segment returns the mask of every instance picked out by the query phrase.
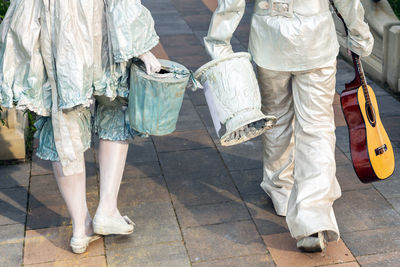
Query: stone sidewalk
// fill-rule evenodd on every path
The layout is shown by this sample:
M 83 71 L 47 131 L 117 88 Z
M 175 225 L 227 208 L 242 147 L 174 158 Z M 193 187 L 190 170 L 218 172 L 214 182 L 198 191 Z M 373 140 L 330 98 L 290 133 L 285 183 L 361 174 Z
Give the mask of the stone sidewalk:
M 195 92 L 188 91 L 185 97 L 176 132 L 168 136 L 145 139 L 137 139 L 131 144 L 120 193 L 119 206 L 122 214 L 130 216 L 138 226 L 131 236 L 111 236 L 95 241 L 83 255 L 74 255 L 69 248 L 71 226 L 67 211 L 56 185 L 49 162 L 42 161 L 35 157 L 31 163 L 0 167 L 0 266 L 172 266 L 322 266 L 400 266 L 400 172 L 398 167 L 390 180 L 372 184 L 363 184 L 358 181 L 350 161 L 347 131 L 337 96 L 334 104 L 337 129 L 337 176 L 344 194 L 334 205 L 342 239 L 337 243 L 330 243 L 325 255 L 300 253 L 288 232 L 285 219 L 275 215 L 271 201 L 259 186 L 262 179 L 262 146 L 260 138 L 234 147 L 222 147 L 216 137 L 205 101 L 201 91 Z M 202 44 L 202 37 L 206 35 L 212 12 L 216 6 L 217 0 L 143 0 L 143 4 L 151 10 L 156 22 L 156 28 L 162 43 L 153 50 L 161 58 L 167 58 L 184 64 L 194 71 L 209 60 Z M 382 119 L 394 146 L 397 166 L 400 164 L 400 103 L 374 83 L 370 82 L 377 95 Z M 86 154 L 87 168 L 88 200 L 91 213 L 95 211 L 98 200 L 98 171 L 96 154 L 97 140 Z M 232 40 L 235 51 L 246 51 L 250 19 L 253 1 L 248 1 L 247 11 Z M 343 61 L 338 60 L 337 91 L 341 91 L 353 75 L 352 67 Z

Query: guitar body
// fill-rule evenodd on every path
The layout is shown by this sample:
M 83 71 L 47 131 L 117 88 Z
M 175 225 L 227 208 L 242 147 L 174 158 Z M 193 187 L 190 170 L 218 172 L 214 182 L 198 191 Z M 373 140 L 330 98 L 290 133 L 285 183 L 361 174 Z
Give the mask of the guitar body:
M 365 96 L 363 88 L 358 86 L 358 82 L 353 81 L 352 83 L 346 85 L 346 89 L 341 93 L 341 102 L 343 111 L 349 130 L 351 154 L 354 168 L 360 180 L 364 183 L 385 179 L 389 177 L 394 172 L 395 164 L 393 149 L 386 131 L 383 126 L 379 115 L 379 111 L 375 95 L 372 89 L 367 85 L 371 105 L 374 116 L 371 115 L 371 110 L 367 108 Z M 370 121 L 372 116 L 373 122 Z

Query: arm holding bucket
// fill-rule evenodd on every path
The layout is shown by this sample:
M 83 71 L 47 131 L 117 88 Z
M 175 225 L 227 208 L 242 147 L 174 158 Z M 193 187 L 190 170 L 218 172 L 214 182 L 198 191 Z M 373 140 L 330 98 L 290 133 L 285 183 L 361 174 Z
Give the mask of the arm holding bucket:
M 334 5 L 342 16 L 348 27 L 349 32 L 347 44 L 348 48 L 355 53 L 363 57 L 370 55 L 373 49 L 374 39 L 369 29 L 368 24 L 364 20 L 364 9 L 360 1 L 361 0 L 355 0 L 351 1 L 345 0 L 333 0 Z
M 147 8 L 142 5 L 140 0 L 106 0 L 107 8 L 107 17 L 111 40 L 113 53 L 115 62 L 125 62 L 134 57 L 138 57 L 149 51 L 158 44 L 159 38 L 154 27 L 154 21 L 150 12 Z
M 206 49 L 208 54 L 214 59 L 223 57 L 233 53 L 232 47 L 230 43 L 232 36 L 244 14 L 246 4 L 245 0 L 218 0 L 218 6 L 214 13 L 210 23 L 208 34 L 204 39 Z

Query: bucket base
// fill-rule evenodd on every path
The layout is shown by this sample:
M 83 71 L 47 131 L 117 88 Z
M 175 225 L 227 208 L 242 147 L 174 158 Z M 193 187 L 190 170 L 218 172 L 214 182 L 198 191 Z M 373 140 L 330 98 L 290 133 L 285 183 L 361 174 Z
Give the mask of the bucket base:
M 275 125 L 276 121 L 276 116 L 266 116 L 259 110 L 248 110 L 239 114 L 226 122 L 226 126 L 227 130 L 225 134 L 221 138 L 221 146 L 230 146 L 238 144 L 247 141 L 256 137 L 262 134 L 266 131 L 270 129 Z M 239 133 L 240 130 L 244 130 L 245 127 L 251 126 L 254 122 L 256 127 L 251 127 L 251 130 L 246 133 L 247 134 L 241 135 Z M 232 138 L 231 134 L 235 132 L 239 135 Z M 258 123 L 262 121 L 264 123 Z

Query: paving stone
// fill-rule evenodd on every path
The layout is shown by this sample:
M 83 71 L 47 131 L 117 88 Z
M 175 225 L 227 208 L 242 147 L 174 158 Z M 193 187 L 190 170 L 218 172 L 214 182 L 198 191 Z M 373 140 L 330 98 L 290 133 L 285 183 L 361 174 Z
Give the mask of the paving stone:
M 214 0 L 202 0 L 202 1 L 207 8 L 211 11 L 214 12 L 218 6 L 218 2 Z
M 253 170 L 231 171 L 231 175 L 241 195 L 259 194 L 263 194 L 264 192 L 260 185 L 263 179 L 263 170 L 261 169 L 253 169 Z
M 31 194 L 36 195 L 36 194 L 40 195 L 46 193 L 46 194 L 53 193 L 59 193 L 58 186 L 56 182 L 55 178 L 53 174 L 48 174 L 50 175 L 43 175 L 35 176 L 31 178 L 30 191 Z
M 204 94 L 203 90 L 199 89 L 195 91 L 189 90 L 187 90 L 187 93 L 194 106 L 202 106 L 207 105 L 207 103 Z
M 172 0 L 172 2 L 177 10 L 181 13 L 184 14 L 195 14 L 196 11 L 201 11 L 208 10 L 206 6 L 200 1 L 192 0 Z
M 91 243 L 86 253 L 80 254 L 74 254 L 71 250 L 69 244 L 72 233 L 72 227 L 68 226 L 69 227 L 45 228 L 47 229 L 32 230 L 26 231 L 24 254 L 24 265 L 43 263 L 58 261 L 79 260 L 83 258 L 98 256 L 104 255 L 104 243 L 102 238 Z
M 5 267 L 7 267 L 22 266 L 23 259 L 22 261 L 23 254 L 22 252 L 23 250 L 23 242 L 18 242 L 20 243 L 14 243 L 10 244 L 0 245 L 0 266 Z
M 28 193 L 26 188 L 11 188 L 7 189 L 0 189 L 0 225 L 14 224 L 18 223 L 25 224 L 26 217 L 27 197 Z
M 23 187 L 27 187 L 29 185 L 30 169 L 30 164 L 28 163 L 24 163 L 24 164 L 1 166 L 0 167 L 0 189 L 3 188 L 10 188 L 19 186 Z
M 337 147 L 336 146 L 335 153 L 336 166 L 344 165 L 348 164 L 352 164 L 351 160 L 347 157 L 345 153 L 344 153 Z
M 392 116 L 400 116 L 400 102 L 393 98 L 392 96 L 388 95 L 385 95 L 381 96 L 377 96 L 377 100 L 379 109 L 379 112 L 381 117 Z
M 132 248 L 132 250 L 136 250 L 138 246 L 145 246 L 155 244 L 182 240 L 181 234 L 171 202 L 164 202 L 160 203 L 143 203 L 130 207 L 120 208 L 120 213 L 126 215 L 136 223 L 134 234 L 125 236 L 119 235 L 107 236 L 105 239 L 106 248 L 108 252 L 112 250 L 116 253 L 123 248 Z
M 392 143 L 395 141 L 400 141 L 400 116 L 395 116 L 397 117 L 382 117 L 382 122 L 385 128 Z
M 349 136 L 348 129 L 346 126 L 339 126 L 341 127 L 336 127 L 336 132 L 335 130 L 336 136 L 336 145 L 342 152 L 346 153 L 350 152 L 349 140 Z
M 342 233 L 387 227 L 400 226 L 400 216 L 384 198 L 374 189 L 364 189 L 366 190 L 350 191 L 343 192 L 343 196 L 334 203 L 334 208 L 339 227 Z
M 136 247 L 135 249 L 129 248 L 125 248 L 114 250 L 107 251 L 107 261 L 109 266 L 121 266 L 144 267 L 156 267 L 160 266 L 167 267 L 191 267 L 184 245 L 180 242 L 172 242 L 170 243 L 165 243 L 142 247 Z
M 386 228 L 371 230 L 362 231 L 358 231 L 347 233 L 342 234 L 342 238 L 346 244 L 355 256 L 361 256 L 373 254 L 380 254 L 392 252 L 400 252 L 400 227 L 386 227 Z
M 336 167 L 336 176 L 339 182 L 342 191 L 346 191 L 353 190 L 370 188 L 373 186 L 370 184 L 366 184 L 361 182 L 357 176 L 354 170 L 353 166 L 348 164 L 349 165 L 340 165 Z
M 164 152 L 186 150 L 204 148 L 211 148 L 215 146 L 212 140 L 209 136 L 206 130 L 192 130 L 194 131 L 189 131 L 175 132 L 167 136 L 159 137 L 153 137 L 156 148 L 158 152 Z
M 213 123 L 209 110 L 208 106 L 196 106 L 196 110 L 198 111 L 199 115 L 212 139 L 213 139 L 216 144 L 220 145 L 220 138 L 218 137 L 214 127 Z
M 160 175 L 159 177 L 143 178 L 139 179 L 123 180 L 120 189 L 118 199 L 118 207 L 130 207 L 139 203 L 148 202 L 159 202 L 170 201 L 169 194 L 163 178 Z
M 164 11 L 163 13 L 162 11 L 163 16 L 158 15 L 155 19 L 155 27 L 156 31 L 159 36 L 177 35 L 192 34 L 192 30 L 190 29 L 188 25 L 178 12 L 175 10 L 169 10 L 168 13 Z M 159 7 L 162 8 L 162 6 Z
M 221 146 L 218 146 L 218 150 L 219 150 L 223 159 L 229 170 L 241 170 L 261 168 L 263 167 L 262 157 L 263 153 L 263 147 L 262 142 L 252 140 L 233 146 L 229 146 L 225 147 Z
M 183 102 L 181 111 L 180 112 L 178 120 L 176 129 L 177 131 L 198 130 L 204 129 L 204 126 L 197 113 L 193 105 L 190 101 L 190 100 L 185 99 Z
M 197 180 L 173 179 L 167 181 L 169 190 L 175 207 L 201 205 L 218 203 L 230 201 L 241 201 L 237 190 L 229 177 L 225 176 L 219 176 L 215 177 L 209 176 L 205 176 L 206 177 Z
M 50 194 L 43 194 L 36 198 L 32 195 L 30 196 L 29 203 L 28 215 L 27 220 L 27 229 L 38 229 L 61 226 L 66 226 L 71 224 L 71 220 L 66 206 L 64 201 L 59 193 L 52 193 Z M 98 201 L 99 197 L 97 191 L 88 191 L 86 195 L 87 201 L 88 206 L 90 214 L 94 215 L 98 205 Z
M 60 267 L 80 266 L 91 267 L 106 267 L 107 265 L 105 256 L 94 256 L 96 257 L 91 257 L 79 259 L 75 259 L 66 261 L 60 261 L 54 262 L 44 263 L 29 265 L 31 267 L 55 267 L 53 266 Z
M 396 153 L 395 152 L 396 162 L 396 167 L 395 172 L 392 176 L 385 180 L 380 181 L 373 183 L 373 186 L 386 198 L 393 198 L 400 197 L 400 174 L 398 175 L 400 163 L 400 153 Z M 400 148 L 399 151 L 400 152 Z
M 158 157 L 151 139 L 146 139 L 144 140 L 140 138 L 135 138 L 133 144 L 130 144 L 128 151 L 126 162 L 127 165 L 139 162 L 151 162 L 158 161 Z
M 254 267 L 270 267 L 275 266 L 271 256 L 268 254 L 263 254 L 261 255 L 256 255 L 239 257 L 217 260 L 195 263 L 191 266 L 198 267 L 227 267 L 225 266 L 234 267 L 245 267 L 249 266 Z
M 24 235 L 24 224 L 15 224 L 13 225 L 0 226 L 0 266 L 4 266 L 4 267 L 8 266 L 12 267 L 17 266 L 22 266 L 23 249 Z
M 244 200 L 249 211 L 256 225 L 258 230 L 261 235 L 268 235 L 280 233 L 288 232 L 286 221 L 284 217 L 276 215 L 271 199 L 264 193 L 260 195 L 248 195 L 244 196 Z
M 158 176 L 162 174 L 160 164 L 157 160 L 153 162 L 140 162 L 126 163 L 123 176 L 123 181 L 126 179 L 135 179 L 140 178 L 153 177 Z
M 66 205 L 57 205 L 55 206 L 41 206 L 30 208 L 28 214 L 26 227 L 30 230 L 35 229 L 40 229 L 52 227 L 65 226 L 71 225 L 71 221 Z
M 151 52 L 155 55 L 156 58 L 160 59 L 164 59 L 168 60 L 169 58 L 161 42 L 159 42 L 152 50 L 151 48 Z
M 280 234 L 268 235 L 262 237 L 271 255 L 277 266 L 318 266 L 351 262 L 355 261 L 354 257 L 341 239 L 339 242 L 329 242 L 325 253 L 304 253 L 298 250 L 296 246 L 296 240 L 291 237 L 289 233 L 284 233 Z
M 32 162 L 31 175 L 34 176 L 39 175 L 43 175 L 52 174 L 53 172 L 52 165 L 50 161 L 46 161 L 39 158 L 34 154 L 32 158 Z
M 324 267 L 359 267 L 360 265 L 355 261 L 353 262 L 351 262 L 340 264 L 324 265 Z
M 249 39 L 250 25 L 245 22 L 246 17 L 243 17 L 243 19 L 237 28 L 234 34 L 234 35 L 241 43 L 244 47 L 248 47 Z M 251 9 L 251 10 L 253 9 L 249 8 L 247 9 Z
M 208 56 L 202 46 L 198 41 L 198 39 L 194 36 L 192 31 L 187 34 L 178 34 L 171 36 L 161 36 L 161 41 L 166 51 L 170 58 L 183 57 L 187 57 L 191 56 L 195 57 Z M 185 67 L 187 64 L 184 61 Z
M 245 220 L 249 220 L 250 218 L 249 214 L 245 205 L 241 202 L 234 202 L 229 202 L 219 203 L 213 204 L 196 206 L 182 207 L 177 208 L 176 211 L 180 224 L 181 228 L 193 227 L 197 226 L 214 224 L 230 222 L 235 221 Z
M 398 266 L 398 265 L 400 261 L 400 252 L 396 250 L 396 252 L 385 253 L 372 255 L 361 256 L 357 257 L 357 261 L 364 267 L 373 267 L 377 266 L 384 267 L 389 267 Z
M 15 224 L 11 225 L 6 225 L 0 226 L 0 245 L 2 245 L 23 242 L 24 240 L 24 224 Z
M 388 198 L 387 200 L 399 214 L 400 212 L 400 197 L 398 198 Z
M 344 117 L 344 115 L 340 104 L 336 105 L 333 105 L 334 115 L 335 125 L 338 126 L 347 126 L 346 121 Z
M 224 175 L 229 175 L 216 149 L 200 149 L 198 150 L 181 151 L 164 153 L 159 153 L 159 156 L 162 168 L 167 181 L 173 179 L 196 179 L 206 177 L 214 177 Z
M 189 255 L 192 262 L 204 261 L 217 259 L 267 253 L 266 252 L 265 246 L 254 225 L 251 221 L 241 221 L 215 225 L 210 225 L 198 227 L 183 229 L 183 233 Z
M 183 16 L 184 19 L 191 29 L 193 31 L 197 31 L 201 30 L 204 31 L 208 30 L 210 21 L 211 21 L 212 14 L 209 10 L 205 11 L 207 12 L 201 11 L 197 14 L 192 14 L 185 16 Z
M 88 177 L 92 176 L 96 176 L 98 171 L 97 166 L 96 157 L 95 153 L 96 154 L 95 150 L 92 148 L 88 150 L 87 150 L 84 155 L 85 157 L 85 162 L 86 176 Z

